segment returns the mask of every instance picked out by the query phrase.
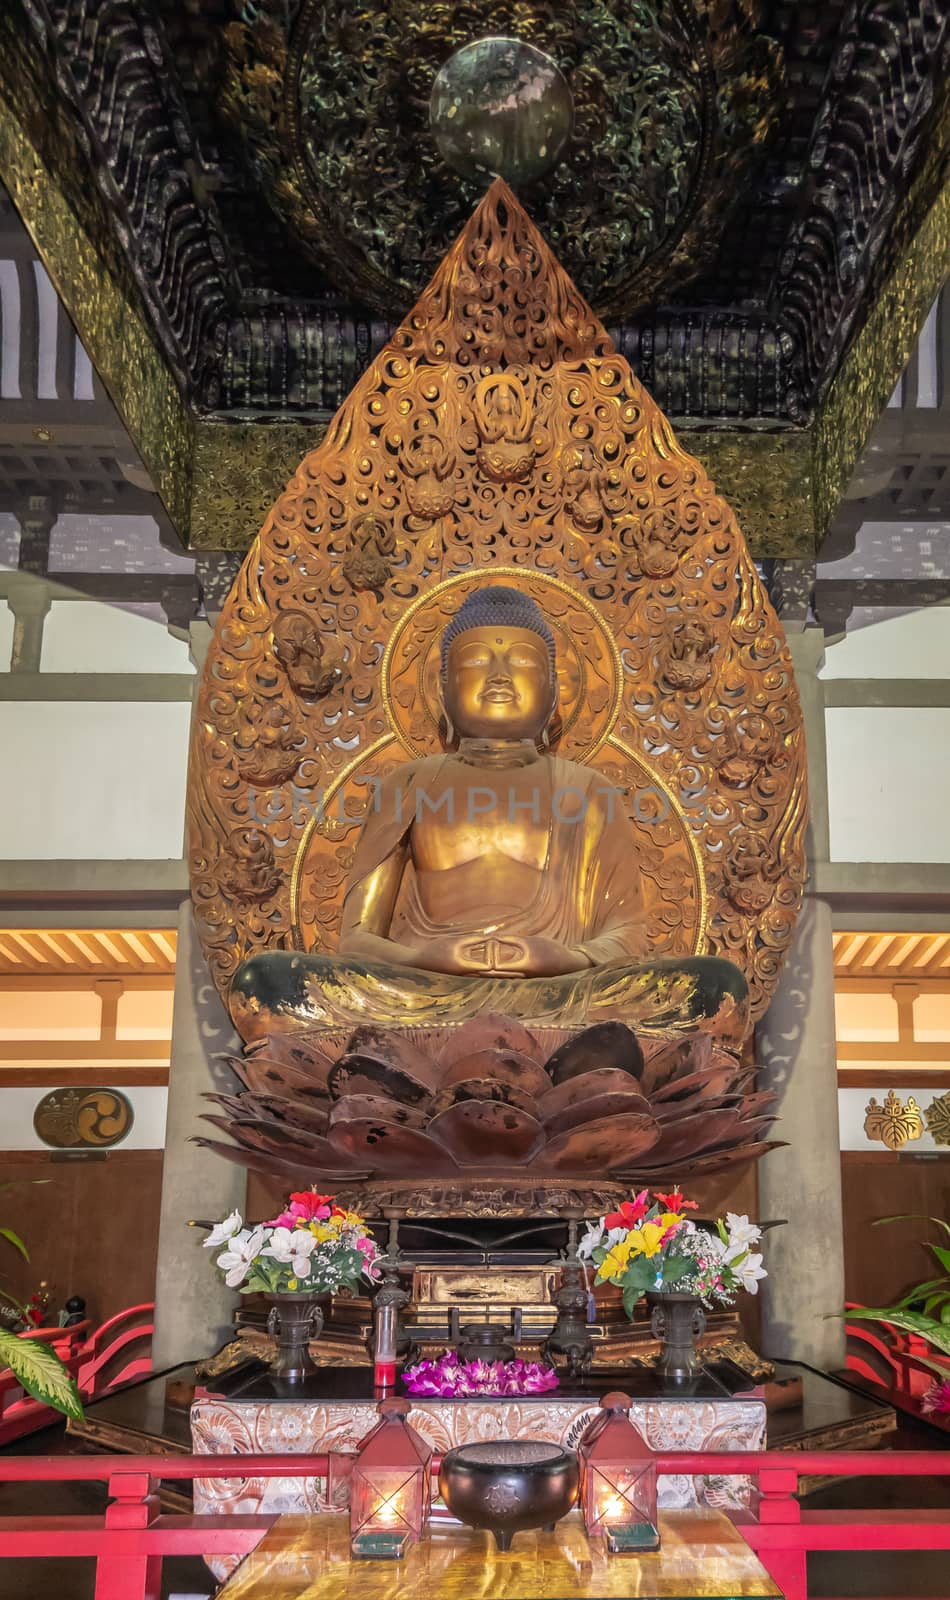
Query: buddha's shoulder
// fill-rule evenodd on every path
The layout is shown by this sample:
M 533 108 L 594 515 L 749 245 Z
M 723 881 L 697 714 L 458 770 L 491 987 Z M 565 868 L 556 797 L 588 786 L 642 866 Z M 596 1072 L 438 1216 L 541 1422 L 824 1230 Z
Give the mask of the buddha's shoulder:
M 585 765 L 560 756 L 550 756 L 546 758 L 550 765 L 553 780 L 559 787 L 573 787 L 589 793 L 597 789 L 606 787 L 606 780 L 603 775 L 592 768 Z
M 392 768 L 381 780 L 383 788 L 406 788 L 432 779 L 445 764 L 446 758 L 443 752 L 404 762 Z

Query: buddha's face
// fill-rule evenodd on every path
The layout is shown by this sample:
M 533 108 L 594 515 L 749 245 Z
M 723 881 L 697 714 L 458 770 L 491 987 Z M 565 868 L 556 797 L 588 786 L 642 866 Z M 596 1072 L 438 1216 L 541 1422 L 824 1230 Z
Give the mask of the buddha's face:
M 545 642 L 530 630 L 500 626 L 473 628 L 459 635 L 450 645 L 443 694 L 446 712 L 459 737 L 539 740 L 553 713 L 557 688 Z

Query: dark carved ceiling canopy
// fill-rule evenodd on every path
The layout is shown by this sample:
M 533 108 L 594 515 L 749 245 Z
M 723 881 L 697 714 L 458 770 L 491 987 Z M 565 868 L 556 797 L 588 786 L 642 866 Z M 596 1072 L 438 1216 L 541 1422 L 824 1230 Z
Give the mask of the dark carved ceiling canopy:
M 0 171 L 180 530 L 198 545 L 247 545 L 278 488 L 337 408 L 474 205 L 479 187 L 445 167 L 426 122 L 433 75 L 458 45 L 491 31 L 529 39 L 556 59 L 575 95 L 575 133 L 554 171 L 524 192 L 525 206 L 607 322 L 618 347 L 736 506 L 758 555 L 811 553 L 947 270 L 948 0 L 512 0 L 384 0 L 15 0 L 0 11 Z M 159 347 L 167 380 L 151 367 L 147 340 Z M 104 264 L 117 293 L 114 305 L 96 277 Z
M 565 267 L 606 314 L 622 317 L 696 275 L 713 254 L 730 211 L 780 114 L 784 77 L 780 44 L 759 29 L 764 6 L 757 0 L 691 5 L 682 0 L 572 0 L 556 6 L 522 0 L 501 9 L 490 0 L 386 0 L 354 6 L 350 0 L 307 0 L 297 9 L 280 0 L 261 0 L 226 27 L 218 103 L 241 142 L 256 182 L 296 240 L 334 283 L 386 316 L 401 316 L 427 281 L 482 195 L 484 182 L 460 179 L 444 162 L 428 129 L 428 106 L 434 78 L 448 55 L 462 45 L 503 28 L 548 52 L 565 74 L 574 98 L 574 134 L 553 174 L 529 191 L 534 215 Z

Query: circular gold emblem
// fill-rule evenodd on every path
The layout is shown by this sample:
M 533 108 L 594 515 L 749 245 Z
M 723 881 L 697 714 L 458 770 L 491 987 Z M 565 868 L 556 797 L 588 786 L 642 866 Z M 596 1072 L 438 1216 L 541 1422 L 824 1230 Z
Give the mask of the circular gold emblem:
M 130 1132 L 134 1120 L 131 1102 L 120 1091 L 104 1087 L 84 1088 L 65 1087 L 56 1089 L 45 1095 L 35 1108 L 33 1120 L 34 1131 L 44 1144 L 55 1149 L 82 1148 L 108 1148 L 121 1142 Z

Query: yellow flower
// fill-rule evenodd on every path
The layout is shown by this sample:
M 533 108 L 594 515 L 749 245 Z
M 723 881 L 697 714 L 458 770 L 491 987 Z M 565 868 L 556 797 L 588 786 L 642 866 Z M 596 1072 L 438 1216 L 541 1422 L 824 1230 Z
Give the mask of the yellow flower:
M 684 1214 L 678 1214 L 674 1212 L 665 1212 L 657 1219 L 658 1223 L 665 1230 L 684 1221 Z
M 632 1254 L 645 1256 L 651 1258 L 659 1252 L 666 1229 L 657 1221 L 644 1222 L 640 1227 L 631 1230 L 628 1236 Z
M 596 1275 L 596 1282 L 603 1282 L 622 1275 L 627 1265 L 631 1251 L 631 1244 L 632 1234 L 628 1234 L 625 1238 L 617 1243 L 610 1249 L 598 1268 Z
M 296 1291 L 298 1287 L 298 1281 L 295 1277 L 291 1277 L 288 1281 L 288 1287 L 290 1291 Z

